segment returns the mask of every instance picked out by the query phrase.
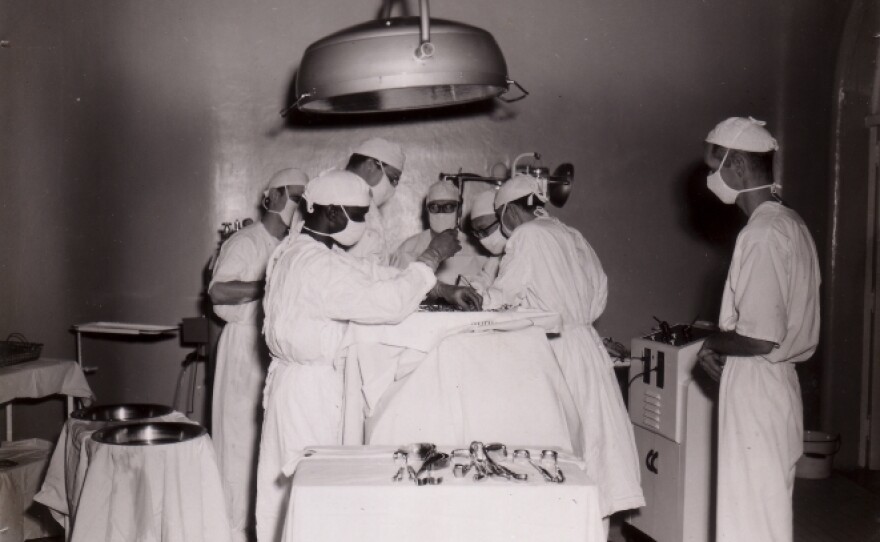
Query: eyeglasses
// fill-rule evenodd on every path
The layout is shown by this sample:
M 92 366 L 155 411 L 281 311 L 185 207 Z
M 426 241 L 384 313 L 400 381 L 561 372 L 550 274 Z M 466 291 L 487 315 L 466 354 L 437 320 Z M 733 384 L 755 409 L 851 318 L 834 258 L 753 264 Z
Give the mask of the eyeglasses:
M 402 173 L 389 174 L 385 167 L 384 163 L 378 160 L 376 160 L 383 172 L 388 178 L 391 185 L 395 187 L 399 184 L 400 178 L 402 175 Z
M 485 228 L 481 229 L 473 229 L 473 235 L 478 239 L 483 239 L 487 237 L 493 233 L 499 226 L 499 222 L 495 221 Z
M 433 202 L 426 205 L 428 212 L 433 214 L 444 213 L 451 213 L 456 211 L 458 204 L 454 202 L 442 203 L 435 203 Z
M 297 205 L 299 205 L 302 199 L 302 195 L 300 194 L 289 194 L 289 199 L 295 203 Z

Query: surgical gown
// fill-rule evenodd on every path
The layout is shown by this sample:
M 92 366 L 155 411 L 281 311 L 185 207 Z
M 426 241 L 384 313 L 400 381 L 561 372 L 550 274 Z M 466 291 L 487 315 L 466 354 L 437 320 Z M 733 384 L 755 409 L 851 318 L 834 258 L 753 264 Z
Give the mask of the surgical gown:
M 253 510 L 256 492 L 256 464 L 261 418 L 260 400 L 268 362 L 268 352 L 260 332 L 262 321 L 262 304 L 260 299 L 246 303 L 231 305 L 214 305 L 214 312 L 226 322 L 218 343 L 212 406 L 212 435 L 235 540 L 248 540 L 246 532 L 253 529 Z M 279 241 L 259 222 L 241 229 L 223 244 L 215 265 L 211 283 L 235 281 L 263 281 L 268 260 Z
M 264 330 L 272 358 L 264 392 L 265 419 L 263 428 L 258 473 L 257 522 L 258 541 L 265 542 L 280 540 L 290 487 L 289 479 L 283 476 L 281 468 L 309 445 L 341 445 L 344 360 L 343 340 L 350 321 L 362 323 L 397 323 L 416 310 L 420 302 L 436 282 L 432 269 L 421 263 L 413 263 L 403 270 L 379 265 L 370 260 L 355 257 L 337 248 L 330 249 L 306 234 L 301 234 L 281 249 L 269 274 L 264 304 L 266 315 Z
M 499 263 L 497 257 L 492 257 L 476 246 L 464 233 L 459 232 L 458 238 L 462 247 L 460 251 L 440 264 L 436 273 L 438 280 L 448 284 L 457 284 L 459 275 L 463 276 L 467 282 L 461 285 L 470 284 L 478 289 L 487 287 L 494 279 L 497 273 Z M 431 230 L 425 230 L 406 239 L 391 256 L 390 265 L 402 269 L 415 260 L 427 249 L 431 239 Z
M 794 211 L 775 202 L 765 202 L 756 208 L 738 237 L 724 291 L 719 322 L 720 329 L 779 345 L 766 356 L 728 357 L 720 382 L 717 522 L 718 540 L 724 542 L 790 542 L 793 536 L 792 501 L 796 462 L 803 452 L 802 400 L 794 363 L 808 359 L 817 348 L 820 322 L 819 307 L 820 273 L 815 245 L 803 221 Z
M 602 515 L 608 516 L 616 511 L 637 508 L 645 504 L 640 482 L 638 459 L 631 423 L 626 412 L 611 360 L 592 324 L 604 312 L 607 296 L 607 280 L 598 257 L 580 233 L 551 217 L 539 217 L 516 228 L 507 242 L 498 277 L 486 293 L 483 308 L 499 308 L 502 304 L 555 312 L 561 314 L 563 325 L 561 333 L 549 340 L 575 402 L 584 428 L 584 457 L 587 473 L 598 485 L 602 502 Z

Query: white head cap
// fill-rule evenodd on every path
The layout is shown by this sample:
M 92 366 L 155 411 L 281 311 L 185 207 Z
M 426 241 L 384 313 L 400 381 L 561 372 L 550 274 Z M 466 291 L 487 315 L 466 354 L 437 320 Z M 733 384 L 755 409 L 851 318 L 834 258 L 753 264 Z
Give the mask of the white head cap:
M 473 206 L 470 212 L 470 218 L 472 219 L 483 216 L 495 215 L 494 202 L 496 195 L 496 189 L 490 189 L 479 193 L 473 198 Z
M 268 197 L 270 189 L 286 186 L 306 186 L 309 180 L 306 174 L 300 170 L 295 168 L 286 168 L 280 170 L 273 174 L 263 192 L 263 197 Z
M 459 201 L 459 191 L 451 180 L 440 180 L 431 185 L 426 196 L 426 202 L 449 200 L 450 201 Z
M 405 156 L 400 145 L 391 142 L 382 138 L 371 138 L 360 144 L 353 152 L 358 154 L 376 159 L 397 169 L 402 172 L 404 168 Z
M 542 182 L 537 178 L 527 174 L 516 174 L 510 179 L 504 182 L 499 189 L 494 200 L 494 206 L 497 210 L 505 204 L 528 195 L 534 195 L 543 203 L 547 202 L 547 198 L 542 187 Z M 529 204 L 534 203 L 530 197 Z
M 718 124 L 707 136 L 705 141 L 722 147 L 750 152 L 766 152 L 778 150 L 778 143 L 764 127 L 767 123 L 750 117 L 746 118 L 740 117 L 731 117 Z
M 368 185 L 356 174 L 341 170 L 331 170 L 312 180 L 306 187 L 303 197 L 307 202 L 307 208 L 309 212 L 313 212 L 313 204 L 326 205 L 338 205 L 364 207 L 370 206 L 370 194 Z

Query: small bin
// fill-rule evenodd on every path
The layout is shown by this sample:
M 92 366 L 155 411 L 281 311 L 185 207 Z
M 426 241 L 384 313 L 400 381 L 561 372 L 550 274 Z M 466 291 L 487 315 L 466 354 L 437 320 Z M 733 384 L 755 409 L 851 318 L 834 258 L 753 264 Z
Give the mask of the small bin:
M 796 477 L 807 479 L 822 479 L 830 476 L 834 454 L 839 451 L 841 443 L 840 436 L 817 431 L 804 431 L 804 452 L 796 465 Z

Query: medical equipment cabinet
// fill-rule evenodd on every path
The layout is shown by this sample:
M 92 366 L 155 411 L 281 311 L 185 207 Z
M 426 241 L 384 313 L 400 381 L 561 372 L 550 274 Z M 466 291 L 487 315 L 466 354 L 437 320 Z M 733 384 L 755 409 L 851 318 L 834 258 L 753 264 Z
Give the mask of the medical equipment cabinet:
M 712 331 L 706 329 L 684 325 L 669 326 L 664 323 L 660 331 L 632 340 L 628 405 L 640 461 L 641 481 L 647 505 L 634 512 L 626 521 L 658 542 L 707 542 L 714 539 L 714 488 L 715 484 L 713 464 L 714 422 L 714 403 L 706 393 L 710 385 L 699 368 L 695 370 L 696 356 L 704 340 Z

